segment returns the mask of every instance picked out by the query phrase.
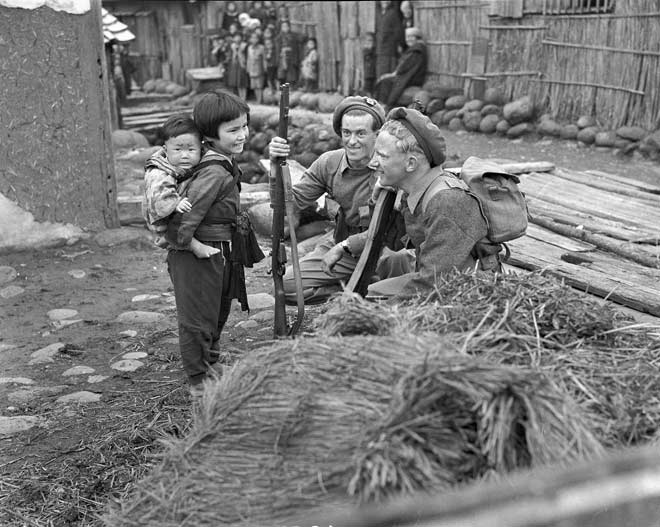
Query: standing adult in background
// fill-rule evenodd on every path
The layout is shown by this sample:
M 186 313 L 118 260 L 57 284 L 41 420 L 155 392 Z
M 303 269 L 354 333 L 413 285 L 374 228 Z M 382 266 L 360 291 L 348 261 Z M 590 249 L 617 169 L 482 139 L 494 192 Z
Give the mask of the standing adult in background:
M 230 31 L 230 26 L 233 24 L 238 24 L 238 17 L 239 13 L 235 2 L 230 1 L 225 4 L 227 5 L 223 14 L 222 25 L 221 27 L 226 31 Z M 238 28 L 238 25 L 235 27 Z
M 251 2 L 251 5 L 248 12 L 251 18 L 260 20 L 261 27 L 265 27 L 268 22 L 268 14 L 266 10 L 262 1 L 256 0 Z
M 412 27 L 405 30 L 407 48 L 401 57 L 398 65 L 394 71 L 381 76 L 377 81 L 374 91 L 374 97 L 386 105 L 389 109 L 395 105 L 407 86 L 420 86 L 424 84 L 427 70 L 428 60 L 427 48 L 419 28 Z
M 386 73 L 394 71 L 397 65 L 398 57 L 398 50 L 404 48 L 404 37 L 403 26 L 399 11 L 391 0 L 380 0 L 380 12 L 377 16 L 376 25 L 376 76 L 377 78 Z

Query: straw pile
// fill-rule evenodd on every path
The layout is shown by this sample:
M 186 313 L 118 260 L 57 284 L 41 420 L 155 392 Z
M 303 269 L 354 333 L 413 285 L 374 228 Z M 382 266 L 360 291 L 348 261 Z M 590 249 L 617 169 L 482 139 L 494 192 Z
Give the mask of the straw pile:
M 536 272 L 529 275 L 455 272 L 438 276 L 434 293 L 425 298 L 415 298 L 403 303 L 385 304 L 366 302 L 357 295 L 346 294 L 340 297 L 328 311 L 317 320 L 318 332 L 324 335 L 348 335 L 361 334 L 384 335 L 425 332 L 447 333 L 452 332 L 472 332 L 481 327 L 499 329 L 511 339 L 536 340 L 544 346 L 553 348 L 579 344 L 584 339 L 593 339 L 611 345 L 616 337 L 606 331 L 614 329 L 618 320 L 623 318 L 604 303 L 599 303 L 567 286 L 555 278 Z
M 106 526 L 131 526 L 284 525 L 307 509 L 324 504 L 345 504 L 376 499 L 420 489 L 433 490 L 490 474 L 553 461 L 564 462 L 600 454 L 602 448 L 589 429 L 589 418 L 543 373 L 490 363 L 461 353 L 464 348 L 476 349 L 484 344 L 479 339 L 455 334 L 440 336 L 302 338 L 254 350 L 217 381 L 209 383 L 196 411 L 193 425 L 187 437 L 171 440 L 157 469 L 136 485 L 133 493 L 104 517 Z
M 581 407 L 597 416 L 596 430 L 601 441 L 612 447 L 645 443 L 657 435 L 660 421 L 660 328 L 641 324 L 631 324 L 629 319 L 606 304 L 567 286 L 555 278 L 536 273 L 525 275 L 455 274 L 440 279 L 433 294 L 424 299 L 416 299 L 404 304 L 392 305 L 367 302 L 355 295 L 344 294 L 316 322 L 320 335 L 353 335 L 362 333 L 374 335 L 463 332 L 489 339 L 480 349 L 466 348 L 467 353 L 477 353 L 491 362 L 538 368 L 566 387 Z

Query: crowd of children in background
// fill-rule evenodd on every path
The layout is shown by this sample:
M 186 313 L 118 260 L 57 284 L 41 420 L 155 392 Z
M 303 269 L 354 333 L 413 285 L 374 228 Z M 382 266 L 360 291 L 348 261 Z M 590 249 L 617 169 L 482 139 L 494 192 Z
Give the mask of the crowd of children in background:
M 235 2 L 227 2 L 222 24 L 222 33 L 212 39 L 211 56 L 213 63 L 224 70 L 223 76 L 226 87 L 235 93 L 243 100 L 252 99 L 259 103 L 263 102 L 263 89 L 267 87 L 276 90 L 279 84 L 287 82 L 294 88 L 315 92 L 318 88 L 318 66 L 319 60 L 315 38 L 305 38 L 291 29 L 291 24 L 286 6 L 281 4 L 278 11 L 270 1 L 253 1 L 247 13 L 238 13 Z

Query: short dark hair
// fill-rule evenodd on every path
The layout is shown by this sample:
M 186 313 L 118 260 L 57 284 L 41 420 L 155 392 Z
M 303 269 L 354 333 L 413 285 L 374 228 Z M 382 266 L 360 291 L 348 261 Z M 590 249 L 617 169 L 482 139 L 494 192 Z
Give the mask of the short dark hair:
M 344 115 L 345 116 L 362 116 L 364 115 L 372 117 L 372 126 L 371 124 L 372 131 L 378 131 L 381 127 L 375 116 L 366 111 L 358 108 L 349 109 L 349 110 L 342 114 L 342 119 Z
M 189 114 L 181 113 L 170 116 L 162 125 L 160 129 L 160 135 L 163 141 L 167 141 L 171 138 L 186 134 L 192 134 L 197 136 L 201 141 L 202 137 L 202 134 L 196 125 L 192 117 Z
M 194 104 L 193 113 L 194 122 L 203 136 L 211 138 L 218 138 L 218 129 L 221 124 L 239 118 L 242 114 L 246 114 L 249 122 L 250 108 L 246 102 L 234 94 L 226 91 L 219 90 L 205 94 Z

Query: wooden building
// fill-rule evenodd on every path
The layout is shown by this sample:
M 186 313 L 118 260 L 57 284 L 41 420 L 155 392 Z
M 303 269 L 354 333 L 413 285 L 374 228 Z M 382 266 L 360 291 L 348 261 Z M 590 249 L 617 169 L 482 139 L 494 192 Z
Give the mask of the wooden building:
M 487 87 L 500 87 L 511 99 L 530 94 L 536 103 L 559 120 L 574 120 L 582 114 L 594 115 L 603 126 L 639 125 L 651 130 L 660 127 L 660 15 L 660 0 L 412 0 L 415 23 L 427 38 L 430 60 L 428 77 L 454 87 L 465 88 L 469 78 L 480 78 Z M 366 32 L 374 31 L 377 13 L 376 2 L 287 2 L 295 30 L 317 37 L 322 65 L 320 82 L 321 88 L 330 89 L 340 86 L 343 93 L 351 93 L 359 86 L 362 63 L 359 48 Z
M 135 80 L 140 86 L 148 79 L 162 78 L 186 85 L 186 70 L 210 65 L 210 51 L 211 37 L 219 33 L 227 1 L 151 0 L 102 0 L 103 5 L 115 16 L 129 27 L 136 37 L 130 47 L 132 59 L 136 67 Z M 235 1 L 240 13 L 247 9 L 249 1 Z
M 660 127 L 660 91 L 654 88 L 660 84 L 660 0 L 412 0 L 415 23 L 426 37 L 430 56 L 429 77 L 451 87 L 470 88 L 472 79 L 486 87 L 500 87 L 511 99 L 530 94 L 539 106 L 559 120 L 571 121 L 584 114 L 595 115 L 603 126 L 639 125 L 651 130 Z M 219 31 L 226 2 L 219 1 L 186 1 L 104 0 L 104 4 L 137 35 L 133 50 L 138 62 L 137 82 L 160 77 L 184 83 L 186 69 L 207 66 L 210 36 Z M 332 0 L 328 1 L 281 1 L 274 4 L 287 6 L 293 30 L 302 35 L 316 37 L 319 56 L 319 86 L 321 90 L 353 94 L 362 87 L 362 48 L 366 33 L 375 32 L 380 9 L 376 0 L 359 1 Z M 249 2 L 237 2 L 240 11 L 247 9 Z

